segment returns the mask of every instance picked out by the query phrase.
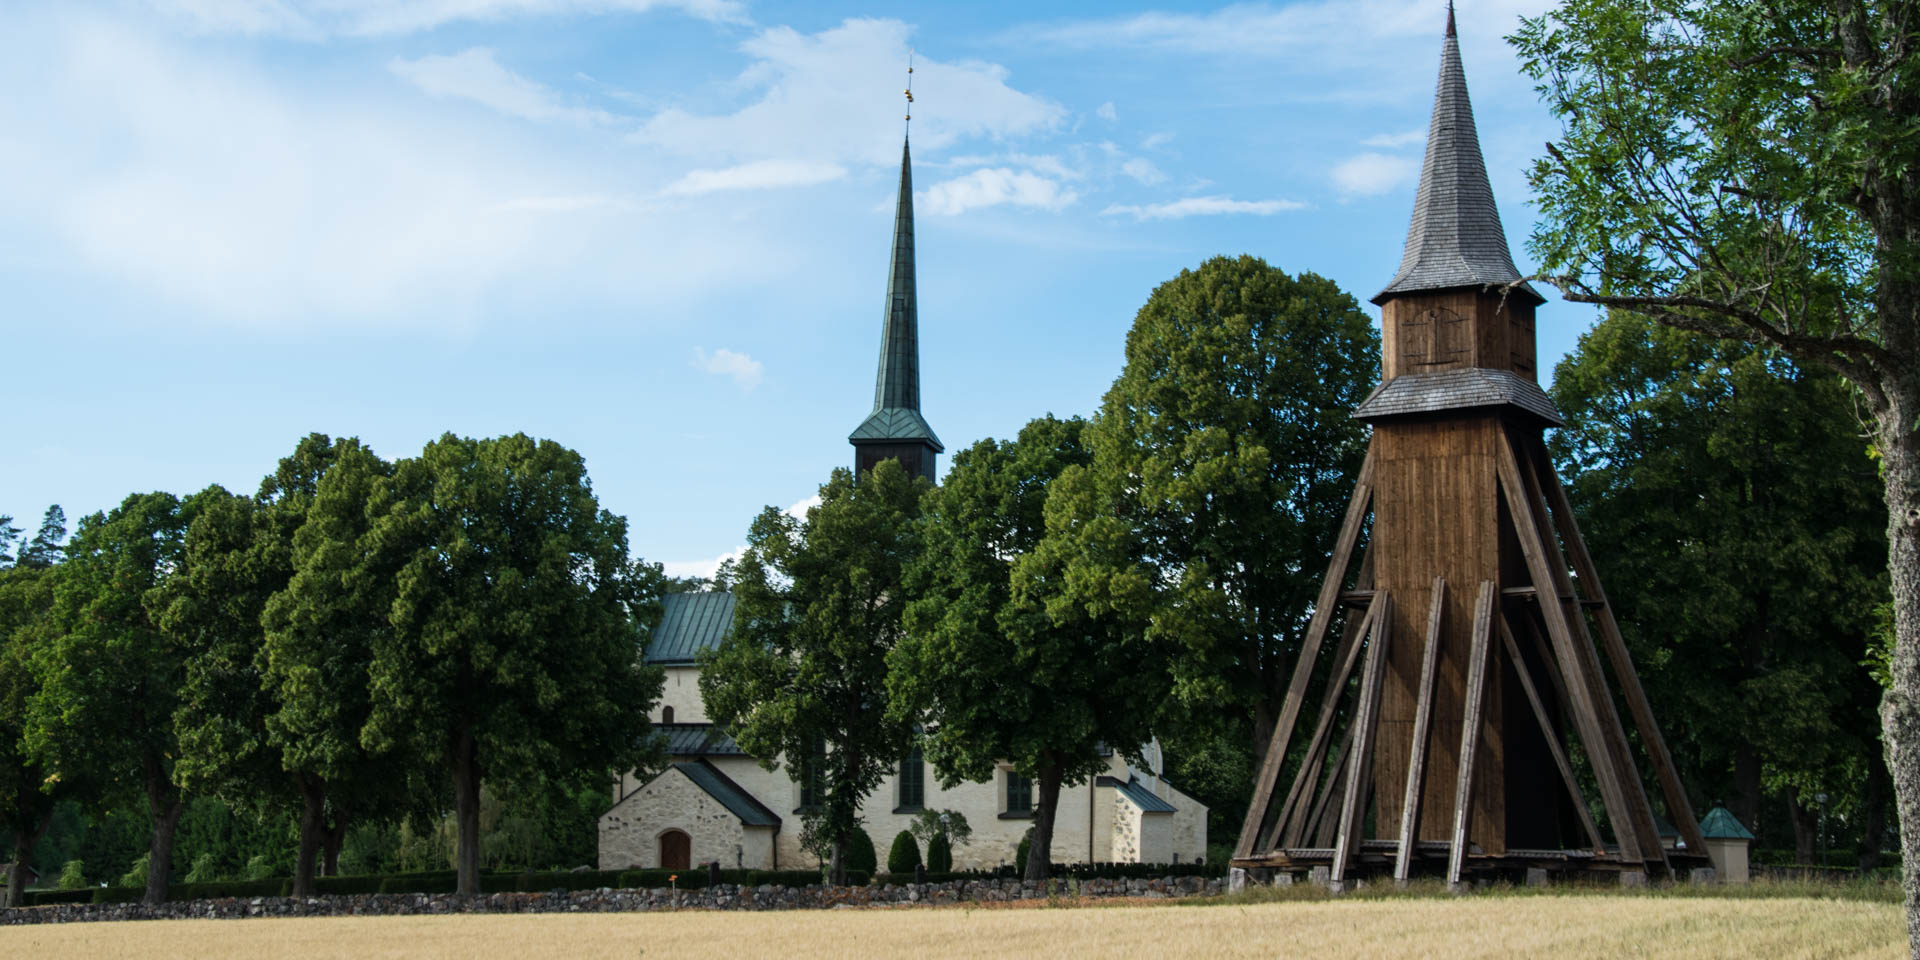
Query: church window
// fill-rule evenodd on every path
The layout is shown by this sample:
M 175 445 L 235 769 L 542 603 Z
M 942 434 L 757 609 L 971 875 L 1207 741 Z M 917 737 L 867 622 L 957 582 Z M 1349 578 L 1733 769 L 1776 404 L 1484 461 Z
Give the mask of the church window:
M 1009 770 L 1006 775 L 1006 812 L 1010 814 L 1026 814 L 1032 812 L 1032 782 L 1029 778 L 1017 772 Z
M 801 810 L 818 809 L 824 805 L 826 798 L 825 780 L 826 772 L 826 748 L 824 738 L 816 738 L 811 752 L 801 763 Z
M 662 709 L 662 724 L 672 724 L 674 721 L 674 710 L 672 706 L 664 706 Z
M 921 746 L 916 743 L 908 755 L 900 764 L 898 784 L 898 806 L 903 810 L 918 810 L 924 806 L 925 781 L 924 774 L 925 765 Z

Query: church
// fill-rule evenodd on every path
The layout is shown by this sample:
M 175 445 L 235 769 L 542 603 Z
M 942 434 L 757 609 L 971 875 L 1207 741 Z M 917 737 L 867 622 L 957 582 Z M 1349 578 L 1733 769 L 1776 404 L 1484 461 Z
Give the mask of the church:
M 809 869 L 819 861 L 801 848 L 801 818 L 813 799 L 785 761 L 768 771 L 710 722 L 698 687 L 699 654 L 717 647 L 731 626 L 736 601 L 726 592 L 670 594 L 643 656 L 666 671 L 664 694 L 652 719 L 671 760 L 665 771 L 645 781 L 624 775 L 613 789 L 612 806 L 599 820 L 598 868 L 686 868 L 709 862 L 741 869 Z M 1104 772 L 1078 786 L 1061 788 L 1051 853 L 1053 862 L 1191 863 L 1205 858 L 1208 808 L 1167 781 L 1161 748 L 1155 742 L 1144 747 L 1145 767 L 1136 766 L 1116 751 L 1106 751 Z M 910 144 L 904 144 L 874 407 L 850 435 L 856 473 L 865 473 L 883 459 L 896 459 L 914 476 L 933 478 L 943 446 L 921 413 Z M 952 851 L 955 869 L 984 869 L 1011 864 L 1034 815 L 1036 793 L 1032 781 L 1002 764 L 991 782 L 966 782 L 944 790 L 917 750 L 904 758 L 863 804 L 860 817 L 882 861 L 893 840 L 923 810 L 957 811 L 966 817 L 972 838 Z

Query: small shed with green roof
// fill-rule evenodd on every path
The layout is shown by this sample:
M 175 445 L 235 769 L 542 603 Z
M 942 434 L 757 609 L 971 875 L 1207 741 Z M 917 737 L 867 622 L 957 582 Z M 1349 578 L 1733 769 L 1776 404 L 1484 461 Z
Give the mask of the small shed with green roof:
M 1717 805 L 1702 818 L 1699 826 L 1718 878 L 1724 882 L 1745 883 L 1750 880 L 1749 847 L 1756 837 L 1723 805 Z

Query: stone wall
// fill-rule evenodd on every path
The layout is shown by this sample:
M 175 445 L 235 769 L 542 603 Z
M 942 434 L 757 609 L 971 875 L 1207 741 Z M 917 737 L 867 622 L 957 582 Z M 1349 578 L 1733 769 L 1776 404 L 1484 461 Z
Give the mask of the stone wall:
M 70 904 L 0 910 L 0 925 L 127 920 L 319 916 L 414 915 L 493 913 L 626 912 L 683 909 L 738 910 L 818 909 L 845 906 L 895 906 L 1056 898 L 1068 900 L 1137 897 L 1154 899 L 1221 895 L 1227 882 L 1220 878 L 1171 877 L 1147 880 L 1057 880 L 1043 886 L 1011 879 L 853 887 L 799 887 L 719 885 L 701 890 L 635 889 L 539 893 L 504 893 L 463 896 L 452 894 L 379 894 L 299 898 L 265 897 L 174 902 L 153 906 L 138 904 Z
M 738 818 L 679 771 L 672 768 L 628 796 L 599 820 L 599 868 L 609 870 L 658 867 L 660 856 L 660 835 L 671 828 L 683 831 L 690 837 L 691 865 L 716 860 L 726 866 L 736 866 L 737 852 L 750 844 Z M 743 863 L 747 869 L 771 869 L 772 863 Z

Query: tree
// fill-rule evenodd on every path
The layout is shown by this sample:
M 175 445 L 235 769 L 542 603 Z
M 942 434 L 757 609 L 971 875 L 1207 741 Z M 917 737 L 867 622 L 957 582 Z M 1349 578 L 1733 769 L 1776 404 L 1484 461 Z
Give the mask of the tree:
M 1325 279 L 1306 272 L 1295 278 L 1251 256 L 1213 258 L 1154 289 L 1128 334 L 1125 365 L 1085 437 L 1094 457 L 1084 495 L 1075 495 L 1073 525 L 1089 535 L 1107 535 L 1116 524 L 1128 528 L 1133 546 L 1104 566 L 1083 555 L 1071 565 L 1070 589 L 1113 587 L 1119 574 L 1148 577 L 1146 587 L 1158 600 L 1149 635 L 1179 651 L 1173 669 L 1183 719 L 1230 723 L 1263 755 L 1279 713 L 1287 676 L 1365 451 L 1366 433 L 1349 415 L 1377 381 L 1379 340 L 1370 320 L 1353 298 Z
M 33 759 L 59 778 L 101 783 L 110 789 L 92 794 L 94 808 L 101 809 L 116 789 L 136 789 L 144 795 L 152 825 L 144 903 L 165 902 L 175 827 L 185 799 L 173 776 L 179 750 L 172 723 L 184 674 L 184 656 L 160 626 L 150 597 L 179 566 L 190 509 L 168 493 L 133 494 L 113 511 L 84 518 L 55 580 L 51 637 L 36 645 L 32 661 L 37 690 L 28 698 L 23 741 Z
M 1813 860 L 1815 822 L 1809 798 L 1826 791 L 1871 822 L 1887 798 L 1875 797 L 1867 771 L 1878 765 L 1877 686 L 1859 664 L 1867 658 L 1885 585 L 1884 509 L 1878 477 L 1849 420 L 1851 389 L 1831 370 L 1797 365 L 1774 349 L 1680 332 L 1628 313 L 1615 313 L 1589 332 L 1555 371 L 1552 396 L 1568 423 L 1550 443 L 1651 696 L 1656 700 L 1683 774 L 1701 800 L 1725 796 L 1736 815 L 1761 832 L 1761 795 L 1779 794 L 1789 806 L 1803 863 Z
M 5 904 L 13 908 L 24 904 L 25 877 L 39 842 L 52 824 L 55 805 L 83 782 L 49 777 L 49 771 L 26 752 L 22 743 L 28 703 L 39 686 L 31 666 L 37 645 L 47 637 L 53 604 L 53 570 L 24 567 L 0 568 L 0 826 L 12 834 L 14 841 Z
M 16 561 L 18 566 L 43 569 L 50 567 L 59 562 L 63 550 L 61 543 L 67 538 L 64 512 L 58 504 L 48 507 L 40 526 L 31 540 L 23 544 Z
M 1100 747 L 1111 743 L 1135 752 L 1153 737 L 1153 717 L 1168 688 L 1165 659 L 1139 628 L 1143 618 L 1109 615 L 1064 591 L 1068 565 L 1090 541 L 1075 529 L 1046 541 L 1050 490 L 1075 484 L 1064 472 L 1082 473 L 1093 458 L 1082 442 L 1085 421 L 1044 417 L 1028 423 L 1013 442 L 984 440 L 957 454 L 944 484 L 924 499 L 923 550 L 908 569 L 906 635 L 890 654 L 888 683 L 895 718 L 926 725 L 922 749 L 947 787 L 963 780 L 990 781 L 1001 762 L 1033 780 L 1039 791 L 1033 812 L 1036 854 L 1027 860 L 1027 880 L 1046 880 L 1060 791 L 1104 770 Z
M 14 565 L 13 545 L 20 540 L 23 531 L 13 525 L 13 516 L 5 514 L 0 514 L 0 569 L 9 568 Z
M 1905 0 L 1789 0 L 1761 5 L 1735 0 L 1567 0 L 1558 9 L 1524 23 L 1513 41 L 1564 131 L 1530 173 L 1542 215 L 1531 245 L 1545 275 L 1569 300 L 1634 311 L 1675 328 L 1777 346 L 1803 363 L 1833 369 L 1857 390 L 1882 461 L 1896 646 L 1880 720 L 1900 814 L 1910 948 L 1920 958 L 1920 179 L 1920 140 L 1912 131 L 1920 113 L 1920 45 L 1914 44 L 1915 5 Z
M 598 508 L 581 456 L 559 445 L 519 435 L 478 441 L 449 434 L 427 445 L 418 458 L 399 462 L 390 481 L 376 484 L 367 508 L 375 517 L 361 562 L 344 576 L 363 584 L 391 576 L 395 587 L 386 630 L 375 633 L 369 669 L 372 707 L 361 743 L 377 753 L 406 745 L 441 764 L 451 777 L 458 826 L 457 887 L 465 895 L 479 892 L 480 784 L 486 778 L 512 783 L 538 771 L 642 769 L 658 758 L 646 715 L 662 691 L 663 671 L 642 664 L 639 643 L 659 611 L 651 601 L 658 569 L 629 561 L 624 520 Z
M 846 882 L 848 841 L 859 828 L 859 805 L 910 748 L 912 722 L 888 711 L 887 655 L 899 640 L 906 602 L 904 567 L 918 551 L 920 500 L 930 484 L 910 477 L 896 460 L 884 460 L 857 480 L 847 469 L 837 469 L 820 489 L 821 502 L 799 520 L 771 506 L 754 519 L 732 583 L 737 602 L 733 629 L 702 663 L 700 689 L 710 717 L 769 770 L 784 756 L 794 781 L 808 784 L 803 792 L 805 831 L 825 848 L 832 882 Z

